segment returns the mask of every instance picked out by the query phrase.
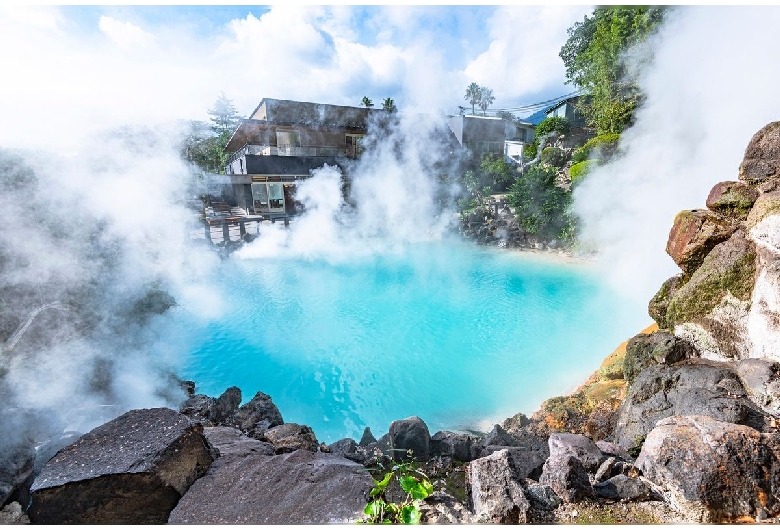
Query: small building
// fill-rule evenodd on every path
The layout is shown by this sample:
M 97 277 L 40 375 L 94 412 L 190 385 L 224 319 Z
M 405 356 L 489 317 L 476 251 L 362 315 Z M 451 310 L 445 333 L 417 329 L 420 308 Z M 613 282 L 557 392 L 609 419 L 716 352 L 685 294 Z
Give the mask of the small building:
M 241 121 L 223 150 L 230 154 L 224 170 L 230 182 L 225 194 L 227 199 L 251 215 L 284 216 L 296 213 L 294 194 L 296 182 L 311 176 L 311 172 L 326 165 L 339 167 L 344 174 L 346 161 L 360 156 L 362 140 L 367 133 L 373 116 L 388 114 L 385 110 L 264 98 L 248 118 Z
M 505 148 L 504 144 L 506 139 L 505 121 L 501 118 L 470 115 L 451 116 L 446 122 L 460 146 L 466 149 L 474 159 L 479 160 L 483 156 L 488 154 L 503 155 Z

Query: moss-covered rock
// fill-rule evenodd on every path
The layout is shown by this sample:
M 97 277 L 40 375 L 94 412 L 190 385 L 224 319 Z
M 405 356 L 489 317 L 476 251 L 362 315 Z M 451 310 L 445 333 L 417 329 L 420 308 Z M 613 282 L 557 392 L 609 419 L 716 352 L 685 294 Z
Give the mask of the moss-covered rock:
M 691 277 L 689 281 L 676 290 L 669 303 L 666 318 L 673 326 L 686 322 L 695 322 L 707 317 L 714 308 L 729 294 L 741 301 L 749 301 L 755 281 L 756 266 L 755 262 L 756 254 L 754 245 L 746 239 L 744 231 L 740 230 L 728 240 L 714 247 Z
M 744 220 L 747 216 L 759 196 L 759 191 L 742 182 L 734 181 L 725 181 L 717 184 L 713 187 L 708 196 L 706 202 L 706 206 L 711 210 L 729 217 L 740 220 Z
M 692 274 L 699 266 L 710 251 L 718 244 L 728 239 L 736 228 L 736 225 L 711 211 L 705 210 L 685 210 L 676 215 L 666 246 L 666 251 L 683 271 L 687 275 Z
M 646 368 L 655 364 L 672 364 L 698 355 L 695 348 L 685 340 L 677 337 L 667 331 L 658 331 L 651 334 L 639 334 L 628 341 L 623 366 L 623 372 L 626 383 L 630 386 L 640 372 Z
M 747 230 L 750 231 L 763 220 L 771 215 L 780 214 L 780 191 L 762 194 L 755 202 L 747 217 L 746 226 Z
M 780 177 L 780 120 L 766 125 L 753 136 L 746 149 L 744 157 L 739 169 L 739 179 L 751 185 L 758 184 Z
M 667 317 L 668 306 L 671 299 L 675 293 L 685 282 L 682 274 L 678 274 L 668 279 L 664 282 L 659 290 L 650 301 L 648 305 L 648 314 L 657 324 L 660 329 L 670 329 L 672 324 Z
M 594 159 L 605 162 L 612 158 L 616 152 L 620 136 L 619 134 L 603 134 L 595 137 L 589 140 L 581 147 L 574 151 L 572 158 L 575 164 L 589 159 Z

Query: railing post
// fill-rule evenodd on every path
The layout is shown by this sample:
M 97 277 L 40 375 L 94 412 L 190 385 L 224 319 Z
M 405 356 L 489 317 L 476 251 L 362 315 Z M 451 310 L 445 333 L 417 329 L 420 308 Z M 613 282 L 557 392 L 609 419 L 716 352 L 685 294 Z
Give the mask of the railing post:
M 211 228 L 208 222 L 204 220 L 204 225 L 205 231 L 204 229 L 205 234 L 205 238 L 206 240 L 209 244 L 213 244 L 213 242 L 211 238 Z
M 230 241 L 229 232 L 229 225 L 228 223 L 223 221 L 222 226 L 223 237 L 223 241 L 227 242 Z
M 240 221 L 239 223 L 240 235 L 243 238 L 246 234 L 246 229 L 244 221 Z

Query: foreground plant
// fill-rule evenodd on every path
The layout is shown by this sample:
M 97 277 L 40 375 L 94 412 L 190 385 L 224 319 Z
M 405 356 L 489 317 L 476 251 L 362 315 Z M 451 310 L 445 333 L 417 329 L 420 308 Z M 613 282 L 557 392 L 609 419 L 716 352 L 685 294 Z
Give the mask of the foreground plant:
M 433 486 L 426 475 L 416 467 L 414 462 L 394 462 L 390 471 L 386 472 L 381 480 L 373 479 L 374 485 L 369 494 L 369 500 L 364 510 L 366 517 L 357 522 L 367 524 L 419 524 L 421 515 L 420 510 L 420 503 L 433 493 Z M 399 503 L 388 501 L 386 497 L 388 487 L 394 478 L 397 478 L 399 485 L 406 494 L 406 499 Z M 407 455 L 412 456 L 410 450 Z

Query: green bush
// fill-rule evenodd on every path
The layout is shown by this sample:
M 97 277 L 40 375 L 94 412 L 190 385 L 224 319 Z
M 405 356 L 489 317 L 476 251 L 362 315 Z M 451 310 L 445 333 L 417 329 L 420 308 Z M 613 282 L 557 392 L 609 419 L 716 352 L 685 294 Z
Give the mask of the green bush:
M 598 160 L 587 160 L 574 164 L 573 164 L 569 170 L 569 174 L 572 184 L 575 185 L 582 181 L 589 171 L 599 164 Z
M 571 201 L 571 193 L 555 185 L 557 170 L 551 166 L 534 165 L 513 184 L 507 197 L 508 203 L 514 208 L 518 223 L 524 231 L 548 239 L 558 239 L 567 244 L 573 243 L 577 233 L 576 220 L 569 212 Z
M 523 149 L 523 156 L 524 160 L 529 161 L 527 160 L 532 160 L 536 157 L 538 149 L 537 143 L 533 142 L 525 145 Z
M 566 118 L 557 116 L 552 116 L 544 119 L 538 124 L 535 130 L 535 137 L 538 138 L 554 131 L 560 134 L 568 134 L 570 131 L 570 123 Z
M 541 162 L 558 168 L 562 168 L 566 161 L 566 156 L 565 152 L 561 149 L 556 147 L 546 147 L 542 152 L 541 158 Z
M 589 159 L 597 159 L 603 162 L 608 161 L 615 154 L 620 137 L 620 134 L 604 134 L 595 137 L 589 140 L 581 147 L 573 152 L 572 159 L 575 163 L 582 162 Z

